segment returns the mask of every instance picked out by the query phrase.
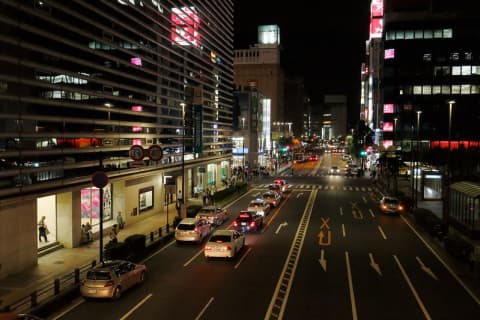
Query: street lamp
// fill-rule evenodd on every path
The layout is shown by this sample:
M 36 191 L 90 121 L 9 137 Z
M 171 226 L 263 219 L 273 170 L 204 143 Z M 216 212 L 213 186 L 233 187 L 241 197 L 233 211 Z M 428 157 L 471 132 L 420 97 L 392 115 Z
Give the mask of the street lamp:
M 398 119 L 396 116 L 394 119 L 394 144 L 396 147 L 397 139 L 397 123 Z
M 418 185 L 419 179 L 417 176 L 417 174 L 419 170 L 419 142 L 420 122 L 420 116 L 422 112 L 423 111 L 416 111 L 417 115 L 417 134 L 416 141 L 417 139 L 416 152 L 417 156 L 416 157 L 416 169 L 414 173 L 415 185 L 415 194 L 414 198 L 415 202 L 415 208 L 417 208 L 418 200 Z
M 185 188 L 185 103 L 180 103 L 180 104 L 182 108 L 182 191 L 182 198 L 180 202 L 180 205 L 181 209 L 179 210 L 182 210 L 182 205 L 184 201 L 186 195 Z
M 450 194 L 451 170 L 451 137 L 452 117 L 453 105 L 457 102 L 454 100 L 448 100 L 449 107 L 449 111 L 448 134 L 448 138 L 447 171 L 447 186 L 446 199 L 444 199 L 444 206 L 443 210 L 444 214 L 444 234 L 448 234 L 449 224 L 449 212 Z

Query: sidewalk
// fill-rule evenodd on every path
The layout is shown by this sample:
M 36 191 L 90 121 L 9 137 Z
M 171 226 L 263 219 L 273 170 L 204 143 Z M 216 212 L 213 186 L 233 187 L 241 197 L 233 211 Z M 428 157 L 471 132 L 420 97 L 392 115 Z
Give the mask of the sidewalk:
M 29 295 L 37 289 L 53 282 L 55 278 L 61 275 L 72 273 L 74 269 L 91 263 L 94 261 L 98 262 L 100 254 L 99 241 L 98 239 L 90 243 L 74 248 L 63 248 L 44 255 L 38 258 L 38 263 L 36 266 L 18 273 L 10 275 L 0 280 L 0 310 L 20 299 Z M 133 234 L 147 234 L 160 228 L 166 226 L 166 209 L 134 224 L 126 224 L 124 229 L 120 230 L 118 236 L 119 242 Z M 174 203 L 169 205 L 169 222 L 171 227 L 177 211 Z M 188 205 L 201 203 L 201 199 L 188 199 Z M 109 241 L 108 235 L 103 238 L 104 246 Z

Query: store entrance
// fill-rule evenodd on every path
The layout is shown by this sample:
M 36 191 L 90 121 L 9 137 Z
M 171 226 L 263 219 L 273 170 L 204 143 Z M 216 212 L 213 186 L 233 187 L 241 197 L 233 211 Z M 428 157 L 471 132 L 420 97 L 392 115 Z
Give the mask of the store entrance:
M 38 198 L 37 199 L 37 247 L 40 248 L 57 241 L 57 227 L 56 204 L 56 196 L 54 195 Z

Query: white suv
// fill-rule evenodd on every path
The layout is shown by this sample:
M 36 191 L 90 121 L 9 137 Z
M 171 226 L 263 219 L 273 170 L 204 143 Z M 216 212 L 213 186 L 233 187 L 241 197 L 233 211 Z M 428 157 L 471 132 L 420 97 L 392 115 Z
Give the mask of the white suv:
M 208 221 L 204 219 L 188 218 L 183 218 L 177 226 L 175 232 L 175 238 L 177 242 L 195 242 L 199 243 L 212 232 L 212 225 Z

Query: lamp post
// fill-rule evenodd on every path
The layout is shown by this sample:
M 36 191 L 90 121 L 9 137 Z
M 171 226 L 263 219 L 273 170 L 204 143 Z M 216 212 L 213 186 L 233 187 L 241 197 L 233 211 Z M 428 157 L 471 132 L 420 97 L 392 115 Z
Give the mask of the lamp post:
M 419 142 L 420 122 L 420 114 L 421 116 L 422 111 L 416 111 L 417 115 L 417 127 L 416 138 L 417 142 L 416 147 L 416 169 L 414 173 L 415 185 L 415 194 L 414 198 L 415 202 L 415 208 L 417 208 L 418 204 L 418 185 L 419 179 L 417 176 L 417 174 L 419 170 Z
M 449 227 L 449 211 L 450 195 L 451 171 L 451 135 L 452 119 L 453 105 L 457 102 L 454 100 L 448 100 L 449 107 L 449 111 L 448 134 L 448 142 L 447 165 L 447 189 L 446 196 L 444 200 L 444 206 L 443 210 L 444 214 L 444 234 L 447 235 Z
M 180 104 L 182 108 L 182 191 L 182 198 L 180 202 L 180 210 L 183 210 L 182 205 L 184 201 L 186 195 L 185 188 L 185 103 L 181 102 L 183 103 Z
M 394 144 L 396 147 L 397 139 L 397 123 L 398 119 L 396 116 L 394 119 Z

